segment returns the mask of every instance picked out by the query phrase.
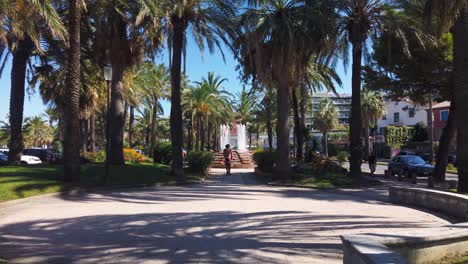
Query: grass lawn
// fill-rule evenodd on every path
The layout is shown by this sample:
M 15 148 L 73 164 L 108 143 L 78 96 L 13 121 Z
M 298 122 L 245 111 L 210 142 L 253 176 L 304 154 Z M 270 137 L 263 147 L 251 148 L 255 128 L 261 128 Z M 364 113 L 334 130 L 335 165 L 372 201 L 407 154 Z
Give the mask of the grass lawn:
M 378 184 L 379 182 L 375 180 L 370 180 L 366 178 L 362 177 L 356 178 L 347 176 L 346 174 L 338 172 L 328 172 L 318 175 L 311 175 L 305 174 L 299 175 L 300 179 L 294 181 L 293 183 L 306 187 L 315 188 L 330 188 L 343 187 L 362 186 L 366 186 Z
M 311 188 L 333 188 L 346 187 L 363 186 L 367 186 L 376 185 L 380 183 L 379 181 L 365 178 L 363 177 L 355 178 L 347 176 L 346 173 L 340 172 L 327 172 L 317 175 L 311 174 L 307 174 L 303 173 L 294 175 L 294 179 L 289 181 L 278 181 L 272 180 L 272 174 L 266 174 L 256 175 L 258 180 L 264 182 L 270 182 L 274 184 L 288 184 Z
M 441 260 L 440 264 L 468 264 L 468 254 L 463 255 L 465 256 L 461 256 L 453 258 L 449 258 Z
M 57 165 L 40 165 L 18 166 L 8 166 L 0 167 L 0 202 L 12 200 L 37 195 L 62 191 L 78 187 L 90 188 L 100 186 L 100 179 L 105 174 L 104 164 L 88 164 L 82 166 L 80 183 L 73 184 L 65 183 L 60 180 L 63 172 L 63 166 Z M 169 167 L 165 165 L 148 163 L 146 164 L 127 164 L 120 166 L 111 166 L 107 186 L 153 185 L 158 183 L 166 185 L 175 184 L 175 178 L 168 175 Z M 187 177 L 187 181 L 199 181 L 201 177 L 191 175 Z

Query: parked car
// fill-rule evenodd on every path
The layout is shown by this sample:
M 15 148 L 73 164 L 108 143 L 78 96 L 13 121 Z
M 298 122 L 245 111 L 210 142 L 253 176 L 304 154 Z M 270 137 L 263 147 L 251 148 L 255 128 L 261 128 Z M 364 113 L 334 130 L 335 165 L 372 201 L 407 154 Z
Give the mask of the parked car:
M 21 155 L 21 164 L 41 164 L 42 162 L 40 158 L 34 156 L 26 155 Z M 4 155 L 8 156 L 9 149 L 1 149 L 0 152 Z M 8 160 L 8 157 L 5 159 Z
M 2 153 L 0 153 L 0 166 L 5 165 L 7 165 L 8 161 L 8 156 Z
M 23 152 L 24 155 L 34 156 L 40 158 L 42 162 L 51 163 L 51 164 L 58 163 L 62 158 L 60 152 L 54 149 L 48 149 L 34 148 L 30 148 L 28 149 L 24 149 Z
M 434 166 L 428 163 L 418 156 L 412 155 L 396 155 L 389 163 L 388 168 L 388 172 L 391 176 L 398 175 L 398 179 L 401 180 L 401 177 L 409 178 L 416 182 L 418 176 L 431 176 L 434 170 Z
M 399 156 L 397 155 L 401 156 L 412 155 L 416 155 L 416 153 L 412 151 L 408 151 L 404 150 L 402 151 L 401 151 L 396 155 Z

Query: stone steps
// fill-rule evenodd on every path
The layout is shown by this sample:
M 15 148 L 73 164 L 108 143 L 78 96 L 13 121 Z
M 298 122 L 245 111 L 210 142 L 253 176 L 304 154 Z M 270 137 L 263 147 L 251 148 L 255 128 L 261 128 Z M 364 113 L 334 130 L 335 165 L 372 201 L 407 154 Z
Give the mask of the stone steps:
M 252 155 L 250 152 L 243 152 L 233 151 L 232 169 L 233 168 L 254 168 L 255 164 L 253 160 Z M 214 158 L 213 168 L 225 168 L 223 152 L 218 152 L 220 153 L 215 153 Z

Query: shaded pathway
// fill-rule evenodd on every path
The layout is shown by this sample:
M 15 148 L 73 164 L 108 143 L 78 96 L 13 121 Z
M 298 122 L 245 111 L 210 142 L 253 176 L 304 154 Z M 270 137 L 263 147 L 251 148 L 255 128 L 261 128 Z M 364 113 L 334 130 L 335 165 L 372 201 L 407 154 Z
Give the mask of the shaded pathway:
M 134 189 L 60 197 L 45 197 L 0 209 L 0 257 L 14 262 L 41 263 L 341 263 L 341 243 L 339 239 L 340 234 L 379 233 L 395 235 L 406 235 L 448 223 L 432 215 L 416 210 L 385 203 L 383 188 L 324 191 L 290 188 L 270 187 L 259 185 L 248 171 L 237 171 L 231 176 L 224 176 L 221 171 L 215 171 L 215 176 L 211 177 L 205 184 L 187 187 L 169 187 Z

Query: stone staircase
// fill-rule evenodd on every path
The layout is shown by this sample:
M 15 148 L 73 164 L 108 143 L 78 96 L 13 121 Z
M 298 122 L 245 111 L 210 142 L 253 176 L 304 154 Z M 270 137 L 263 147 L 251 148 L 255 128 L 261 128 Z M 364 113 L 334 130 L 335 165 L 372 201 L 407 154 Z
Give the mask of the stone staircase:
M 250 152 L 243 152 L 233 151 L 233 155 L 232 168 L 255 168 L 255 164 L 252 157 L 252 153 Z M 212 168 L 225 168 L 223 152 L 218 152 L 220 153 L 215 153 L 215 159 Z

